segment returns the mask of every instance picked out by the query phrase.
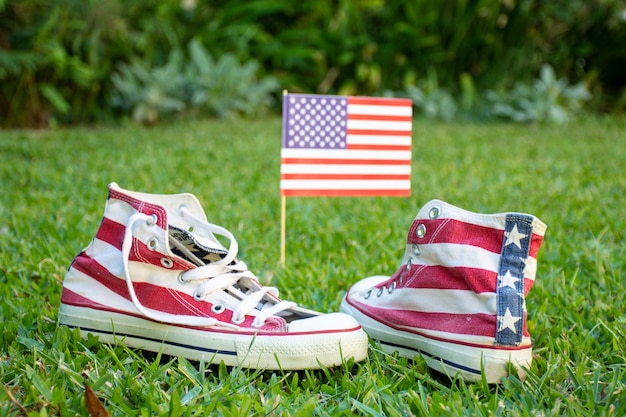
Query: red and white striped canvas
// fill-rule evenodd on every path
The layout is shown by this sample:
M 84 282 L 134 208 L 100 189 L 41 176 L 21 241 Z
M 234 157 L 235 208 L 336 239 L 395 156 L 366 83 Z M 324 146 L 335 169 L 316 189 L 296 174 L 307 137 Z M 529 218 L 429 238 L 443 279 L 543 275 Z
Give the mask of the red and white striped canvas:
M 286 94 L 283 98 L 283 136 L 281 154 L 281 171 L 280 190 L 282 196 L 409 196 L 411 187 L 412 102 L 408 99 L 292 94 Z
M 377 276 L 364 279 L 351 288 L 342 305 L 342 311 L 352 314 L 374 338 L 392 347 L 423 353 L 436 362 L 443 362 L 471 375 L 480 375 L 482 361 L 486 361 L 485 352 L 498 358 L 500 368 L 503 372 L 505 361 L 511 358 L 524 366 L 530 363 L 532 345 L 526 322 L 527 315 L 525 298 L 534 283 L 537 267 L 537 254 L 543 241 L 546 225 L 534 216 L 518 213 L 482 214 L 474 213 L 458 208 L 439 200 L 432 200 L 419 211 L 408 232 L 405 255 L 401 267 L 390 277 Z M 445 353 L 444 346 L 454 353 Z
M 295 303 L 279 299 L 277 289 L 261 285 L 254 274 L 237 257 L 238 245 L 233 235 L 226 229 L 208 222 L 199 201 L 191 194 L 149 194 L 124 190 L 111 183 L 103 218 L 91 243 L 75 257 L 64 279 L 58 322 L 72 328 L 78 328 L 84 336 L 92 334 L 109 343 L 121 342 L 130 346 L 194 360 L 263 369 L 302 369 L 341 364 L 349 357 L 364 360 L 367 350 L 367 337 L 353 317 L 338 313 L 324 314 L 298 307 Z M 222 246 L 216 235 L 229 242 L 228 247 Z
M 537 266 L 536 257 L 543 240 L 544 227 L 538 227 L 540 222 L 534 218 L 523 219 L 519 216 L 510 218 L 503 215 L 466 216 L 463 211 L 446 209 L 446 216 L 432 219 L 419 216 L 413 223 L 408 233 L 406 255 L 402 266 L 389 281 L 398 280 L 402 273 L 403 284 L 384 297 L 370 297 L 363 307 L 373 316 L 401 327 L 419 329 L 423 332 L 436 336 L 480 343 L 492 344 L 497 332 L 507 329 L 517 335 L 527 336 L 524 305 L 509 300 L 501 312 L 498 304 L 506 289 L 514 290 L 519 300 L 523 300 L 533 284 Z M 514 318 L 503 323 L 507 308 Z M 376 288 L 389 287 L 389 283 L 380 283 Z M 513 331 L 508 324 L 513 321 L 517 326 Z M 522 243 L 526 243 L 527 254 L 523 253 Z M 517 249 L 510 253 L 503 253 L 504 249 Z

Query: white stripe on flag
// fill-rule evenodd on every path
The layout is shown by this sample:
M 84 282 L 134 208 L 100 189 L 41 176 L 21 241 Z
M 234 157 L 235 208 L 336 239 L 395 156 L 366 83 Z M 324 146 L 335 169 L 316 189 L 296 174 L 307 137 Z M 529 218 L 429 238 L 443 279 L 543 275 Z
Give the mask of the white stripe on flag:
M 319 189 L 330 190 L 380 190 L 384 189 L 391 190 L 402 190 L 409 189 L 410 185 L 410 180 L 326 180 L 280 180 L 280 186 L 282 190 L 315 190 Z
M 412 139 L 411 136 L 383 136 L 369 135 L 351 134 L 347 134 L 347 143 L 357 145 L 377 145 L 400 146 L 411 146 Z
M 379 160 L 410 161 L 411 155 L 411 151 L 365 150 L 330 149 L 299 149 L 283 148 L 281 151 L 281 158 L 310 159 L 327 159 L 366 160 Z
M 399 131 L 404 132 L 411 131 L 412 122 L 408 121 L 407 122 L 399 121 L 389 121 L 373 120 L 369 120 L 347 119 L 347 129 L 352 130 L 368 130 L 391 131 Z
M 411 175 L 411 165 L 352 165 L 330 164 L 289 164 L 287 165 L 282 165 L 280 170 L 281 174 L 344 174 L 397 175 Z
M 395 116 L 412 117 L 412 106 L 399 106 L 377 105 L 347 104 L 347 108 L 348 114 L 372 115 L 387 116 Z

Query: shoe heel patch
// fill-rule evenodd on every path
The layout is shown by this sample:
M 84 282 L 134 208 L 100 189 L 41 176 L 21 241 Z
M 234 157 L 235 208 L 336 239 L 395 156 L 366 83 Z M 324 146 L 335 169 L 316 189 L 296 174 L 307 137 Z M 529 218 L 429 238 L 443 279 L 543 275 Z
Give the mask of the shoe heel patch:
M 529 253 L 532 234 L 533 217 L 517 214 L 508 214 L 506 218 L 505 230 L 498 272 L 496 292 L 497 304 L 497 325 L 495 339 L 496 345 L 511 346 L 518 346 L 522 341 L 524 327 L 524 272 Z

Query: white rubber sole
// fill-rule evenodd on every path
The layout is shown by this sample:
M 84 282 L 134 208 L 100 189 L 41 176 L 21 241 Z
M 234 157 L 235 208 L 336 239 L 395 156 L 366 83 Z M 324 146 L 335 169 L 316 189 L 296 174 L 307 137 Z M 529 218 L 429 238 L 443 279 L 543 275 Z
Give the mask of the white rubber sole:
M 356 361 L 364 360 L 367 354 L 368 338 L 364 331 L 360 329 L 342 332 L 327 332 L 303 333 L 291 335 L 243 335 L 226 332 L 196 329 L 165 324 L 117 313 L 61 304 L 59 314 L 59 323 L 72 328 L 79 328 L 83 337 L 92 334 L 98 337 L 101 342 L 110 344 L 121 343 L 130 347 L 177 356 L 182 356 L 188 359 L 216 364 L 223 362 L 228 366 L 238 366 L 246 368 L 277 370 L 315 369 L 339 365 L 352 358 Z
M 477 347 L 432 339 L 425 336 L 392 328 L 381 323 L 362 313 L 344 300 L 341 305 L 340 311 L 349 314 L 359 322 L 371 338 L 379 342 L 381 347 L 385 352 L 392 353 L 397 352 L 400 356 L 410 358 L 421 355 L 429 367 L 451 377 L 460 377 L 469 381 L 482 380 L 484 370 L 484 377 L 488 383 L 495 384 L 508 375 L 507 369 L 512 364 L 521 380 L 525 379 L 526 374 L 524 369 L 529 367 L 532 361 L 532 347 L 523 348 L 515 350 Z

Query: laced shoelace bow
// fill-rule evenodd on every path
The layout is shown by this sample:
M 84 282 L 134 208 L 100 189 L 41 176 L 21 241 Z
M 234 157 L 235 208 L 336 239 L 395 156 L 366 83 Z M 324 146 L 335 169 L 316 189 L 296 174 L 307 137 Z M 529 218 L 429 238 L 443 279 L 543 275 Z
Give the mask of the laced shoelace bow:
M 212 317 L 168 314 L 148 309 L 142 305 L 136 294 L 131 276 L 129 272 L 129 257 L 132 244 L 134 224 L 142 221 L 154 226 L 154 217 L 141 213 L 137 213 L 131 216 L 126 227 L 122 249 L 124 274 L 131 300 L 138 310 L 147 317 L 160 322 L 194 326 L 210 327 L 218 325 L 235 328 L 245 320 L 245 316 L 257 308 L 266 294 L 278 297 L 278 290 L 273 287 L 265 287 L 249 292 L 242 292 L 236 285 L 241 280 L 256 281 L 256 276 L 248 270 L 245 263 L 235 259 L 238 252 L 238 244 L 232 233 L 222 227 L 206 222 L 190 213 L 184 205 L 179 212 L 195 230 L 199 229 L 207 232 L 212 235 L 219 235 L 228 239 L 230 243 L 227 254 L 223 259 L 182 272 L 179 276 L 179 282 L 200 282 L 192 294 L 196 300 L 203 300 L 209 293 L 226 290 L 241 300 L 233 311 L 232 324 L 220 321 Z M 297 303 L 282 300 L 276 303 L 264 302 L 256 314 L 252 327 L 262 327 L 268 318 L 293 307 Z M 252 288 L 254 285 L 241 285 L 245 288 Z

